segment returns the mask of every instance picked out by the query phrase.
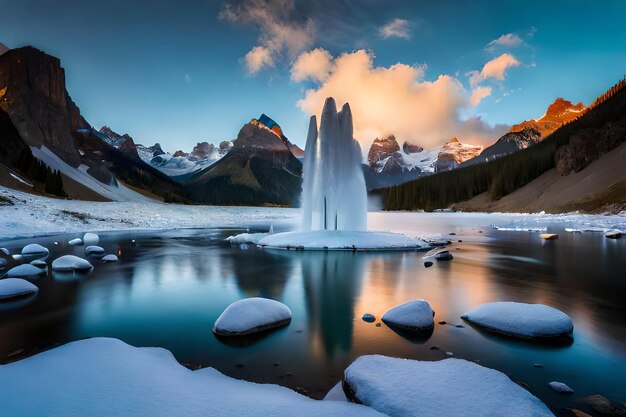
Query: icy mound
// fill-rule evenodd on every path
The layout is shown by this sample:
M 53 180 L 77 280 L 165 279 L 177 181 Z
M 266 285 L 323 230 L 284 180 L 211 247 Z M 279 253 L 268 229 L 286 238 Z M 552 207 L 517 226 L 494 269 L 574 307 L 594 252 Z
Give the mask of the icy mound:
M 76 256 L 72 255 L 65 255 L 55 259 L 52 263 L 52 270 L 59 272 L 86 271 L 90 271 L 93 267 L 90 262 L 86 260 Z
M 214 325 L 213 332 L 222 336 L 234 336 L 251 334 L 284 326 L 288 324 L 291 320 L 292 314 L 290 309 L 284 304 L 274 300 L 263 298 L 254 297 L 237 301 L 229 305 L 218 318 Z
M 117 255 L 113 254 L 108 254 L 104 256 L 100 259 L 104 262 L 117 262 L 118 260 L 118 259 Z
M 34 293 L 38 292 L 38 287 L 31 283 L 23 279 L 17 278 L 8 278 L 0 280 L 0 298 L 2 300 Z
M 74 238 L 68 242 L 69 245 L 74 246 L 78 246 L 83 244 L 83 243 L 82 239 L 78 238 Z
M 101 256 L 105 254 L 105 249 L 99 246 L 94 245 L 90 245 L 85 248 L 85 254 L 88 256 Z
M 83 242 L 85 246 L 98 245 L 99 241 L 99 237 L 97 234 L 93 233 L 86 233 L 83 238 Z
M 447 359 L 435 362 L 400 359 L 376 355 L 367 355 L 357 359 L 345 370 L 345 380 L 348 396 L 391 417 L 438 417 L 442 416 L 489 417 L 526 417 L 553 416 L 549 409 L 538 399 L 512 381 L 503 373 L 461 359 Z
M 37 267 L 37 266 L 29 264 L 22 264 L 11 269 L 7 272 L 7 276 L 13 278 L 28 278 L 30 277 L 35 278 L 46 274 L 46 270 Z
M 261 239 L 258 244 L 263 247 L 283 249 L 318 250 L 402 250 L 421 249 L 429 247 L 427 243 L 420 240 L 411 238 L 401 234 L 384 232 L 327 230 L 317 230 L 319 231 L 300 232 L 302 231 L 278 233 Z
M 383 417 L 378 412 L 366 407 L 345 402 L 315 401 L 278 385 L 257 384 L 229 378 L 211 368 L 192 371 L 180 365 L 169 351 L 158 348 L 135 348 L 115 339 L 93 338 L 70 343 L 12 364 L 0 366 L 0 402 L 3 416 L 37 416 L 41 415 L 71 417 L 120 417 L 143 416 L 158 417 L 181 416 L 235 416 L 240 417 L 259 416 L 288 417 L 330 416 Z
M 526 338 L 541 337 L 555 337 L 571 333 L 573 329 L 573 324 L 569 316 L 554 308 L 540 304 L 530 304 L 514 302 L 490 302 L 482 305 L 464 314 L 462 318 L 487 329 L 507 335 Z
M 434 322 L 433 318 L 435 314 L 428 302 L 420 299 L 417 299 L 398 306 L 390 310 L 383 315 L 382 321 L 389 326 L 411 331 L 425 331 L 434 328 Z
M 270 235 L 270 233 L 265 232 L 263 233 L 244 233 L 232 236 L 227 237 L 227 241 L 233 245 L 248 244 L 256 244 L 262 239 Z

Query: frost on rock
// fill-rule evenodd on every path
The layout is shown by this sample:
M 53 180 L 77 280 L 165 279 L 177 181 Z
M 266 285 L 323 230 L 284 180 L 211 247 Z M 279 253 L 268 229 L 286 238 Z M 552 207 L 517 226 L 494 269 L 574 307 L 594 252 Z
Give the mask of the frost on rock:
M 93 267 L 92 264 L 88 261 L 82 258 L 72 255 L 65 255 L 55 259 L 52 263 L 52 270 L 59 272 L 86 271 L 90 271 Z
M 99 241 L 99 237 L 97 234 L 93 233 L 86 233 L 83 238 L 83 242 L 85 246 L 87 246 L 98 245 Z
M 0 402 L 3 416 L 41 416 L 43 410 L 47 416 L 80 417 L 127 417 L 142 416 L 159 417 L 182 416 L 235 416 L 239 417 L 268 416 L 278 417 L 297 416 L 302 417 L 325 416 L 383 417 L 380 413 L 368 407 L 345 402 L 317 401 L 276 385 L 251 383 L 230 378 L 211 368 L 192 371 L 180 365 L 169 351 L 158 348 L 135 348 L 115 339 L 92 338 L 67 344 L 20 361 L 0 366 Z
M 389 326 L 411 331 L 426 331 L 434 328 L 434 322 L 433 318 L 435 313 L 428 302 L 420 299 L 417 299 L 398 306 L 390 310 L 383 315 L 382 321 Z
M 462 318 L 486 329 L 507 335 L 526 338 L 543 337 L 556 337 L 568 334 L 573 331 L 573 323 L 569 316 L 557 309 L 541 304 L 530 304 L 514 302 L 490 302 L 482 305 L 464 314 Z
M 221 336 L 231 336 L 246 335 L 269 330 L 287 325 L 291 321 L 292 313 L 290 309 L 284 304 L 274 300 L 264 298 L 254 297 L 237 301 L 229 305 L 218 318 L 215 323 L 213 329 L 214 333 Z
M 38 287 L 31 283 L 23 279 L 19 278 L 8 278 L 0 280 L 0 299 L 7 299 L 21 296 L 38 292 Z
M 306 232 L 287 232 L 274 234 L 260 240 L 258 244 L 263 247 L 286 249 L 321 250 L 401 250 L 426 248 L 430 246 L 423 241 L 406 236 L 398 233 L 336 230 L 319 230 Z
M 105 253 L 105 249 L 99 246 L 94 245 L 90 245 L 85 248 L 85 254 L 88 256 L 93 256 L 104 255 Z
M 46 275 L 46 270 L 31 264 L 24 264 L 14 267 L 7 272 L 7 277 L 18 278 L 36 278 L 42 275 Z
M 72 246 L 78 246 L 83 244 L 83 243 L 82 239 L 78 238 L 74 238 L 69 241 L 68 244 Z
M 393 358 L 377 355 L 368 355 L 356 359 L 345 371 L 345 390 L 348 397 L 357 401 L 391 417 L 438 417 L 442 416 L 489 417 L 530 417 L 553 416 L 549 409 L 537 398 L 511 380 L 504 373 L 464 360 L 451 358 L 439 361 L 421 361 Z
M 117 255 L 113 254 L 108 254 L 104 256 L 100 259 L 104 262 L 117 262 L 118 260 L 118 259 Z

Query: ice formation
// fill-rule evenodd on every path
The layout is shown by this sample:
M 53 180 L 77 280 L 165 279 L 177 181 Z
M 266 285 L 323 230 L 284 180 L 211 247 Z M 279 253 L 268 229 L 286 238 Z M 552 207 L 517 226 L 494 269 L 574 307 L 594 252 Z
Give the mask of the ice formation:
M 362 159 L 360 146 L 353 136 L 352 116 L 349 104 L 345 103 L 340 112 L 337 112 L 335 99 L 327 98 L 322 111 L 321 120 L 318 132 L 316 116 L 311 116 L 303 165 L 303 192 L 302 196 L 303 218 L 302 227 L 303 231 L 328 230 L 342 230 L 361 231 L 366 230 L 367 214 L 367 193 L 361 165 Z

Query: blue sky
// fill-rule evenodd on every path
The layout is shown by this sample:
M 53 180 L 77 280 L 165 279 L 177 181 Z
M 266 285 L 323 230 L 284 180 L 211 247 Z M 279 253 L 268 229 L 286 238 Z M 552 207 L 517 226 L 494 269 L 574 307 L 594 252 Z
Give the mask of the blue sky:
M 357 103 L 352 103 L 359 140 L 371 141 L 370 135 L 392 133 L 430 146 L 446 140 L 452 135 L 469 141 L 494 140 L 506 126 L 542 114 L 549 103 L 559 96 L 588 104 L 626 73 L 626 30 L 623 24 L 626 1 L 554 1 L 324 1 L 312 2 L 285 0 L 144 2 L 140 1 L 0 0 L 0 41 L 10 47 L 32 45 L 60 58 L 66 71 L 68 91 L 88 121 L 98 128 L 106 124 L 119 133 L 128 133 L 143 144 L 161 143 L 166 150 L 190 150 L 197 141 L 233 139 L 244 122 L 265 112 L 276 120 L 291 140 L 303 147 L 309 115 L 326 92 Z M 300 76 L 294 78 L 294 62 L 316 47 L 324 51 L 304 63 Z M 477 87 L 490 93 L 473 105 L 469 103 Z M 486 71 L 487 62 L 504 57 Z M 337 60 L 343 54 L 356 60 Z M 472 71 L 479 73 L 472 85 Z M 352 72 L 363 75 L 351 80 Z M 487 46 L 499 37 L 501 42 Z

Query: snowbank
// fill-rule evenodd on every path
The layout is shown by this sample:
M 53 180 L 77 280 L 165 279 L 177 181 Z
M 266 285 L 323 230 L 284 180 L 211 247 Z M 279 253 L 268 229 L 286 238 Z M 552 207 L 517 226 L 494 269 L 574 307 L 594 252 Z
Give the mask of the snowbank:
M 213 328 L 213 332 L 221 336 L 231 336 L 246 335 L 285 326 L 291 321 L 292 313 L 290 309 L 284 304 L 274 300 L 256 297 L 252 297 L 234 302 L 228 306 L 216 321 Z
M 227 237 L 227 241 L 233 245 L 248 244 L 257 244 L 262 239 L 270 235 L 270 233 L 242 233 L 236 235 Z
M 345 370 L 345 381 L 353 397 L 360 402 L 392 417 L 438 417 L 442 416 L 489 417 L 526 417 L 553 416 L 549 409 L 538 399 L 512 381 L 503 373 L 461 359 L 449 359 L 433 362 L 392 358 L 379 355 L 367 355 L 357 359 Z
M 277 224 L 295 224 L 300 221 L 298 209 L 280 208 L 206 206 L 167 204 L 156 202 L 95 202 L 55 199 L 37 196 L 0 186 L 0 195 L 11 199 L 14 205 L 0 206 L 0 236 L 4 239 L 45 235 L 83 232 L 87 230 L 97 231 L 165 229 L 229 227 L 253 227 L 258 225 Z
M 397 250 L 420 249 L 430 247 L 426 242 L 397 233 L 365 231 L 319 230 L 321 231 L 299 232 L 301 231 L 278 233 L 261 239 L 258 244 L 263 247 L 283 249 L 326 250 Z
M 530 304 L 514 302 L 490 302 L 482 305 L 464 314 L 462 318 L 490 330 L 508 335 L 527 338 L 540 337 L 556 337 L 571 333 L 573 329 L 573 324 L 569 316 L 557 309 L 541 304 Z
M 420 299 L 416 299 L 398 306 L 386 312 L 382 317 L 382 321 L 389 326 L 411 331 L 425 331 L 434 328 L 434 322 L 433 318 L 435 313 L 428 302 Z
M 17 278 L 8 278 L 0 280 L 0 298 L 2 300 L 34 293 L 38 292 L 38 287 L 31 283 L 23 279 Z
M 192 371 L 180 365 L 169 351 L 158 348 L 135 348 L 115 339 L 95 338 L 71 343 L 17 362 L 0 366 L 0 402 L 3 416 L 20 416 L 107 417 L 145 416 L 156 417 L 185 416 L 235 416 L 239 417 L 258 416 L 330 416 L 383 416 L 377 412 L 364 406 L 343 402 L 313 400 L 280 386 L 251 383 L 230 378 L 211 368 Z

